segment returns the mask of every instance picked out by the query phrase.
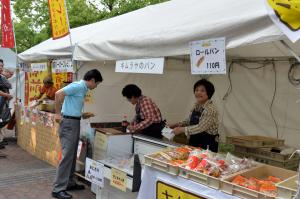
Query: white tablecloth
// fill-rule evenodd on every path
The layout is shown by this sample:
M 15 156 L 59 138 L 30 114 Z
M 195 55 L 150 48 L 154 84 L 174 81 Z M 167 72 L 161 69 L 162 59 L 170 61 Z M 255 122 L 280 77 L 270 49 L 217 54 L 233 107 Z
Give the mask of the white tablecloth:
M 145 166 L 142 178 L 142 182 L 137 199 L 156 199 L 156 182 L 159 180 L 174 186 L 190 192 L 203 197 L 213 199 L 238 199 L 237 197 L 229 195 L 218 190 L 213 189 L 195 182 L 183 178 L 179 176 L 173 176 L 166 173 L 161 172 L 155 169 Z

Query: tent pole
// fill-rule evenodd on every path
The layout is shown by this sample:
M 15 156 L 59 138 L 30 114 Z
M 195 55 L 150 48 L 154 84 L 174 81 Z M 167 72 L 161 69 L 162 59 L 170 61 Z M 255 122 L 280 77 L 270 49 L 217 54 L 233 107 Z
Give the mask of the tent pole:
M 20 74 L 19 74 L 20 72 L 19 67 L 18 58 L 17 43 L 15 33 L 15 29 L 12 17 L 11 19 L 13 30 L 14 42 L 16 58 L 16 81 L 15 98 L 15 103 L 13 104 L 17 104 L 18 102 L 18 90 L 21 88 L 18 88 L 20 78 Z M 18 130 L 16 127 L 15 132 L 15 136 L 17 139 L 18 135 Z M 12 13 L 11 2 L 10 4 L 10 11 L 11 17 L 13 16 Z M 16 107 L 17 106 L 13 107 L 16 108 Z
M 16 93 L 15 95 L 17 101 L 18 99 L 18 92 L 19 76 L 19 69 L 18 58 L 18 54 L 16 42 L 15 30 L 13 20 L 12 21 L 13 32 L 14 40 L 15 51 L 16 57 Z M 12 17 L 12 10 L 10 7 L 10 13 Z M 11 4 L 10 5 L 11 7 Z
M 281 44 L 288 50 L 289 50 L 290 53 L 296 58 L 298 62 L 300 62 L 300 58 L 296 53 L 284 40 L 280 40 Z

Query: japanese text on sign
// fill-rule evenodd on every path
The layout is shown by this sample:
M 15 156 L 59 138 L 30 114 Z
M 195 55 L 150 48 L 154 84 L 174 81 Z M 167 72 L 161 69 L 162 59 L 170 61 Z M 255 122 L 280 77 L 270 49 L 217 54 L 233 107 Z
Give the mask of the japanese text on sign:
M 116 62 L 116 67 L 115 72 L 132 73 L 138 73 L 157 74 L 163 74 L 164 62 L 164 58 L 152 58 L 150 59 L 142 59 L 124 60 L 120 60 Z
M 48 3 L 51 20 L 52 34 L 53 39 L 57 39 L 66 36 L 69 32 L 69 28 L 68 26 L 67 15 L 64 0 L 48 0 Z
M 226 74 L 226 68 L 225 47 L 225 38 L 218 38 L 214 39 L 198 41 L 194 41 L 190 43 L 191 53 L 190 55 L 191 59 L 191 70 L 192 74 Z
M 52 76 L 52 78 L 54 82 L 54 87 L 57 88 L 61 88 L 63 86 L 64 82 L 72 82 L 73 78 L 73 74 L 71 73 L 53 73 Z
M 31 63 L 31 71 L 36 72 L 40 71 L 44 71 L 47 70 L 47 63 Z
M 37 72 L 33 72 L 31 73 L 27 72 L 25 75 L 25 105 L 27 105 L 27 104 L 35 99 L 35 97 L 39 96 L 41 88 L 42 88 L 43 84 L 43 79 L 48 76 L 48 72 L 46 71 L 41 71 Z
M 179 188 L 165 183 L 157 180 L 156 199 L 203 199 L 205 198 L 196 195 L 187 191 L 183 190 Z
M 69 59 L 62 59 L 58 60 L 53 60 L 51 66 L 52 64 L 52 72 L 55 73 L 56 73 L 73 72 L 74 70 L 73 69 L 73 65 L 71 60 Z
M 111 186 L 113 186 L 125 192 L 126 192 L 127 180 L 127 175 L 126 173 L 113 168 L 111 170 Z
M 93 104 L 94 102 L 94 100 L 95 90 L 88 90 L 87 94 L 86 92 L 85 101 L 83 101 L 87 104 Z
M 86 180 L 87 180 L 103 188 L 104 182 L 104 165 L 98 162 L 88 158 L 86 158 L 85 171 L 85 176 Z
M 13 26 L 11 18 L 10 1 L 11 0 L 1 0 L 1 30 L 2 38 L 1 47 L 4 48 L 13 48 L 15 43 L 14 38 Z
M 20 63 L 19 66 L 21 71 L 28 72 L 30 72 L 31 71 L 30 64 L 26 63 Z

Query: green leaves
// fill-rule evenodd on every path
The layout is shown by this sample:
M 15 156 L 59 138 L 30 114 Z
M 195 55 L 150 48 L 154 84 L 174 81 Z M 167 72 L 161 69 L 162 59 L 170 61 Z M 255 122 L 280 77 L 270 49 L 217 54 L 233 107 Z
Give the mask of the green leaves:
M 16 17 L 14 20 L 15 31 L 17 43 L 17 48 L 19 53 L 24 51 L 51 37 L 51 31 L 48 6 L 48 0 L 16 0 L 14 6 L 14 13 Z M 167 1 L 165 0 L 67 0 L 67 5 L 70 27 L 73 28 L 92 23 L 129 12 L 149 5 Z M 103 6 L 99 6 L 100 3 Z

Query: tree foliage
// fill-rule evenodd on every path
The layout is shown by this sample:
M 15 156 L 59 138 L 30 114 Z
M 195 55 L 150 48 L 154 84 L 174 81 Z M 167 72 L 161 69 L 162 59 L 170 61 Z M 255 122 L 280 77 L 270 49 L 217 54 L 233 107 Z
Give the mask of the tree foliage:
M 14 10 L 15 16 L 14 22 L 17 45 L 18 52 L 22 52 L 39 43 L 51 37 L 51 30 L 49 17 L 48 2 L 47 0 L 14 0 Z M 66 2 L 67 6 L 70 26 L 72 28 L 92 23 L 129 12 L 153 4 L 162 2 L 167 0 L 67 0 Z

